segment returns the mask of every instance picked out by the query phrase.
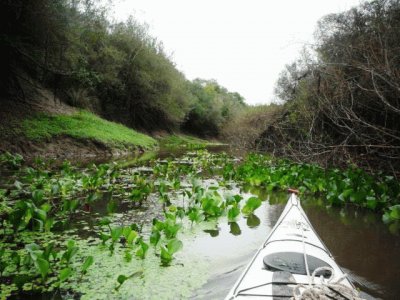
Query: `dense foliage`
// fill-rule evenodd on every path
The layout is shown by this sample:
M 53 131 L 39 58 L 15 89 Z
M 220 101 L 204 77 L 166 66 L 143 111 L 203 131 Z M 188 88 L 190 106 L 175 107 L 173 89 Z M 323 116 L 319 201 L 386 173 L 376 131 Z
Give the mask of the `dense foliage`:
M 151 161 L 147 167 L 122 167 L 115 164 L 92 165 L 86 168 L 79 168 L 66 161 L 58 168 L 39 159 L 31 166 L 25 166 L 23 156 L 6 153 L 0 156 L 0 169 L 10 175 L 0 180 L 0 297 L 5 298 L 12 294 L 50 292 L 72 293 L 76 296 L 86 296 L 83 287 L 88 283 L 90 291 L 97 282 L 96 270 L 105 273 L 107 267 L 116 269 L 104 279 L 115 288 L 110 292 L 116 297 L 125 281 L 140 276 L 144 271 L 140 270 L 141 260 L 150 259 L 154 265 L 170 266 L 176 254 L 184 245 L 178 236 L 184 227 L 192 227 L 194 223 L 213 220 L 226 216 L 231 225 L 242 215 L 250 220 L 248 224 L 259 224 L 259 220 L 253 213 L 261 204 L 261 200 L 254 196 L 235 194 L 228 190 L 226 181 L 210 181 L 210 177 L 221 170 L 221 166 L 233 160 L 225 154 L 213 155 L 206 151 L 201 151 L 181 159 Z M 111 261 L 112 266 L 103 266 L 99 259 Z M 153 212 L 148 207 L 152 205 L 157 205 Z M 126 275 L 114 272 L 122 272 L 120 263 Z M 100 298 L 94 290 L 94 298 Z M 79 228 L 83 222 L 87 226 Z
M 228 141 L 236 147 L 244 149 L 257 149 L 259 146 L 259 137 L 264 132 L 266 127 L 272 122 L 277 120 L 280 116 L 282 108 L 277 104 L 246 106 L 236 113 L 234 118 L 230 119 L 223 127 L 220 134 L 221 138 Z
M 108 119 L 120 122 L 132 127 L 149 131 L 161 129 L 170 130 L 178 129 L 183 122 L 185 130 L 205 136 L 217 136 L 220 128 L 232 115 L 237 106 L 244 106 L 243 98 L 236 93 L 231 93 L 221 87 L 214 81 L 197 80 L 192 83 L 179 71 L 163 48 L 162 43 L 148 33 L 147 25 L 139 23 L 131 17 L 125 22 L 116 23 L 109 20 L 107 9 L 99 7 L 94 1 L 44 0 L 32 2 L 20 0 L 16 1 L 2 1 L 0 8 L 2 14 L 0 38 L 1 55 L 1 92 L 24 98 L 30 96 L 28 90 L 42 86 L 52 90 L 55 100 L 60 99 L 74 106 L 86 108 L 95 111 Z
M 216 136 L 221 133 L 221 129 L 235 119 L 235 118 L 246 106 L 243 97 L 237 93 L 232 93 L 223 87 L 222 87 L 214 80 L 207 80 L 195 79 L 190 86 L 192 95 L 197 99 L 194 103 L 185 121 L 182 125 L 182 129 L 189 132 L 195 132 L 202 136 Z
M 280 118 L 271 124 L 263 134 L 265 148 L 277 152 L 282 155 L 310 161 L 352 162 L 375 169 L 384 168 L 388 170 L 397 169 L 400 159 L 400 129 L 398 120 L 400 111 L 399 77 L 400 5 L 398 1 L 378 1 L 367 2 L 344 13 L 328 15 L 319 22 L 316 37 L 315 52 L 305 51 L 300 59 L 288 66 L 281 76 L 277 84 L 276 93 L 284 102 Z
M 262 186 L 271 191 L 276 190 L 285 190 L 291 187 L 295 187 L 299 189 L 301 193 L 306 193 L 323 197 L 329 205 L 336 206 L 352 205 L 368 209 L 379 212 L 385 212 L 383 219 L 386 222 L 400 221 L 399 214 L 400 183 L 392 176 L 385 176 L 382 174 L 371 175 L 360 169 L 353 166 L 344 170 L 340 170 L 336 168 L 329 168 L 325 169 L 315 164 L 297 163 L 288 160 L 274 159 L 264 155 L 255 154 L 251 154 L 246 157 L 243 163 L 237 166 L 233 164 L 227 164 L 224 168 L 223 174 L 225 179 L 233 179 L 241 181 L 252 186 Z

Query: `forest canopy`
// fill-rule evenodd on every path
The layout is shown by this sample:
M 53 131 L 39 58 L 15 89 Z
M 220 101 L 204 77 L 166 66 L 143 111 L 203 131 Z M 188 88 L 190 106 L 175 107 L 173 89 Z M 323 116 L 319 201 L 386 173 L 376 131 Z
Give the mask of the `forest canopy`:
M 280 114 L 270 122 L 259 140 L 259 146 L 268 151 L 287 157 L 303 160 L 336 163 L 355 163 L 368 168 L 398 170 L 400 159 L 400 55 L 400 2 L 395 0 L 378 0 L 364 3 L 346 12 L 328 15 L 319 21 L 316 32 L 316 41 L 310 51 L 305 51 L 301 57 L 287 67 L 281 74 L 276 87 L 276 93 L 283 103 Z
M 245 105 L 243 97 L 236 93 L 231 93 L 213 80 L 199 80 L 189 81 L 177 68 L 164 49 L 162 43 L 150 35 L 146 24 L 142 24 L 131 17 L 125 22 L 111 22 L 106 8 L 100 7 L 92 0 L 49 0 L 27 1 L 1 1 L 0 8 L 2 14 L 0 40 L 1 54 L 1 90 L 2 94 L 15 94 L 21 97 L 27 97 L 26 84 L 39 85 L 52 90 L 56 98 L 75 106 L 92 110 L 108 119 L 120 122 L 129 126 L 150 132 L 162 129 L 169 131 L 182 128 L 186 131 L 209 137 L 218 135 L 222 125 L 232 117 L 233 113 Z

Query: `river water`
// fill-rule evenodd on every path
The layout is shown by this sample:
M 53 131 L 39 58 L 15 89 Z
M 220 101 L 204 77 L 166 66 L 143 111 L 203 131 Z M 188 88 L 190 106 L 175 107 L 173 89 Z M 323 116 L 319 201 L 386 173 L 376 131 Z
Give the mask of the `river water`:
M 303 207 L 313 226 L 335 258 L 337 262 L 350 277 L 355 285 L 363 292 L 362 296 L 368 299 L 400 299 L 400 241 L 399 237 L 390 233 L 386 226 L 382 224 L 378 217 L 368 213 L 364 213 L 350 209 L 329 209 L 313 204 L 314 199 L 303 200 Z M 246 220 L 242 219 L 238 222 L 241 229 L 241 235 L 231 235 L 230 228 L 227 224 L 219 224 L 219 233 L 218 237 L 203 236 L 195 242 L 195 248 L 206 253 L 220 253 L 218 257 L 211 255 L 209 258 L 215 266 L 214 271 L 206 283 L 194 295 L 194 299 L 222 299 L 228 292 L 265 239 L 282 212 L 287 195 L 272 195 L 256 213 L 261 222 L 257 228 L 249 228 L 246 224 Z
M 321 199 L 302 199 L 303 208 L 317 232 L 344 271 L 349 275 L 353 282 L 362 292 L 362 296 L 368 299 L 400 299 L 400 238 L 397 232 L 391 233 L 388 227 L 382 223 L 380 215 L 351 208 L 327 208 Z M 216 223 L 212 225 L 212 230 L 197 231 L 195 237 L 185 243 L 184 252 L 191 253 L 191 257 L 210 267 L 207 276 L 207 281 L 199 288 L 194 291 L 191 298 L 198 299 L 223 299 L 240 275 L 255 253 L 264 241 L 279 217 L 286 203 L 288 195 L 284 193 L 275 193 L 269 194 L 265 191 L 253 188 L 250 192 L 248 189 L 239 189 L 238 192 L 244 195 L 257 195 L 264 200 L 263 204 L 255 213 L 258 220 L 251 222 L 245 218 L 241 218 L 235 224 L 229 223 L 223 218 Z M 163 152 L 161 157 L 168 157 L 169 153 Z
M 76 223 L 71 223 L 71 230 L 65 234 L 77 237 L 77 241 L 85 254 L 94 256 L 97 270 L 88 272 L 87 278 L 79 284 L 85 299 L 223 299 L 229 291 L 257 250 L 262 244 L 279 217 L 289 196 L 285 193 L 269 193 L 262 189 L 244 187 L 234 184 L 219 188 L 220 194 L 240 194 L 245 199 L 254 195 L 264 201 L 251 217 L 239 217 L 237 222 L 229 223 L 226 217 L 194 224 L 182 221 L 183 228 L 178 237 L 183 243 L 183 249 L 177 253 L 174 263 L 168 267 L 161 267 L 156 253 L 149 253 L 144 261 L 127 264 L 122 257 L 115 254 L 111 256 L 99 247 L 94 250 L 86 245 L 95 242 L 96 233 L 90 231 L 92 220 L 86 218 L 81 219 L 77 218 Z M 328 208 L 321 199 L 303 198 L 302 205 L 313 226 L 338 263 L 362 292 L 362 296 L 368 299 L 400 299 L 400 239 L 398 234 L 382 223 L 380 215 L 349 208 Z M 121 224 L 133 221 L 143 225 L 144 235 L 149 234 L 152 218 L 161 216 L 161 206 L 156 195 L 152 195 L 141 209 L 132 210 L 125 202 L 121 202 L 114 219 Z M 174 159 L 183 155 L 184 151 L 177 153 L 164 151 L 158 154 L 147 154 L 143 156 L 117 161 L 123 166 L 134 169 L 148 158 Z M 131 273 L 139 268 L 143 269 L 142 277 L 125 282 L 118 294 L 114 291 L 116 275 Z M 93 214 L 103 215 L 106 210 L 107 193 L 103 202 L 99 201 L 93 209 Z M 218 176 L 209 176 L 201 182 L 204 187 L 218 186 Z M 67 296 L 50 294 L 41 299 L 59 299 Z M 28 299 L 26 294 L 15 297 L 15 299 Z M 142 172 L 148 172 L 149 168 L 144 168 Z M 31 299 L 37 299 L 36 293 Z M 174 202 L 182 201 L 179 197 Z

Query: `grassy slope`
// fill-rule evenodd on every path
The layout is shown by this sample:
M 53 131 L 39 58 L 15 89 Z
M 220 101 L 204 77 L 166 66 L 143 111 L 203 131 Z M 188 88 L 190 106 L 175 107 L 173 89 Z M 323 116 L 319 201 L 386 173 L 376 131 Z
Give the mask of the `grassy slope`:
M 206 140 L 205 140 L 191 136 L 179 134 L 180 135 L 171 135 L 161 138 L 160 141 L 161 146 L 168 148 L 186 147 L 192 149 L 205 148 L 206 146 L 215 145 L 217 145 Z
M 39 114 L 31 118 L 23 120 L 21 126 L 21 133 L 31 140 L 37 141 L 59 135 L 65 135 L 81 139 L 91 139 L 115 146 L 122 145 L 131 145 L 140 146 L 144 148 L 150 148 L 155 146 L 157 142 L 149 136 L 140 133 L 134 130 L 113 122 L 107 121 L 93 114 L 86 111 L 81 111 L 71 115 L 51 115 Z

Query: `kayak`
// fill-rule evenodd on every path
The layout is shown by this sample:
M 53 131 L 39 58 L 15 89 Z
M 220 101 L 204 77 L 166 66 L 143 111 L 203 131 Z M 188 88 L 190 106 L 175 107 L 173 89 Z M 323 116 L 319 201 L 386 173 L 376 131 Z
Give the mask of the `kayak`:
M 360 299 L 356 290 L 351 282 L 335 261 L 332 255 L 317 234 L 306 215 L 295 192 L 292 193 L 280 217 L 270 233 L 267 239 L 250 262 L 225 299 L 288 299 L 294 297 L 294 299 L 304 299 L 298 296 L 310 289 L 335 293 L 331 291 L 338 288 L 340 295 L 347 294 L 351 296 L 337 299 Z

